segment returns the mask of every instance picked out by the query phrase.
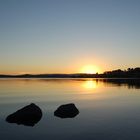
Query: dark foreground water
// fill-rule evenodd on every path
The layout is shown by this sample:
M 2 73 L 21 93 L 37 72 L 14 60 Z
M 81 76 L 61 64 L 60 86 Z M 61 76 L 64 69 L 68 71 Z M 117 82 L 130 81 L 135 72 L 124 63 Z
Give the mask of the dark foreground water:
M 118 79 L 109 79 L 111 80 L 103 79 L 99 80 L 95 79 L 1 79 L 0 82 L 0 140 L 140 140 L 140 81 L 135 79 L 135 80 L 126 79 L 122 80 Z M 5 120 L 8 115 L 29 104 L 34 103 L 40 107 L 43 113 L 41 120 L 33 127 L 8 123 Z M 70 118 L 62 119 L 58 117 L 54 116 L 54 112 L 61 104 L 74 103 L 79 110 L 80 113 L 74 118 Z

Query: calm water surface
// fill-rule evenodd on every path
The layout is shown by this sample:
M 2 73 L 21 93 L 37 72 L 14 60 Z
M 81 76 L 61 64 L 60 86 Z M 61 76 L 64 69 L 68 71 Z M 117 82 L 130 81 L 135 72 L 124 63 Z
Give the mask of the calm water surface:
M 137 80 L 114 80 L 116 79 L 109 80 L 103 79 L 99 80 L 95 79 L 1 79 L 0 82 L 0 140 L 55 140 L 140 140 L 140 82 Z M 31 103 L 34 103 L 39 106 L 42 110 L 43 114 L 42 119 L 33 127 L 25 126 L 23 125 L 11 124 L 5 121 L 6 117 L 10 114 L 27 105 Z M 54 112 L 61 104 L 74 103 L 80 112 L 75 118 L 62 119 L 54 116 Z

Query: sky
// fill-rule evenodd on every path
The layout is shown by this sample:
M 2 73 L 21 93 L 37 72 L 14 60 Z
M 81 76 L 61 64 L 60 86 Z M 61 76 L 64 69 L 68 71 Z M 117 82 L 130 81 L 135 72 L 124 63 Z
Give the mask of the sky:
M 140 66 L 140 0 L 0 0 L 0 73 L 9 74 L 36 73 L 75 73 L 80 72 L 82 68 L 89 65 L 97 68 L 99 73 L 107 70 L 120 69 L 126 69 L 129 67 L 136 67 Z

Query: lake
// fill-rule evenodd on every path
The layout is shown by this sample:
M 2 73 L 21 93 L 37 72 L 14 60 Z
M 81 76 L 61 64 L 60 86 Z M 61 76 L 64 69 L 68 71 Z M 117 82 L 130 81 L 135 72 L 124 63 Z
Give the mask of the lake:
M 140 140 L 140 79 L 0 79 L 0 140 L 67 140 Z M 40 121 L 33 126 L 18 125 L 14 123 L 9 123 L 5 121 L 6 117 L 11 114 L 25 106 L 29 105 L 30 103 L 34 103 L 42 109 L 43 115 Z M 72 118 L 60 118 L 54 115 L 54 111 L 61 105 L 70 103 L 74 103 L 79 110 L 79 114 Z

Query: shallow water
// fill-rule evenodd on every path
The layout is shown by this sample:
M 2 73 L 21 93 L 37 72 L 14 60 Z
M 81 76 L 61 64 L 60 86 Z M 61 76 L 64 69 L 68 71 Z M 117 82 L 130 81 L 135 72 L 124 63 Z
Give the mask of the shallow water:
M 3 140 L 37 140 L 41 139 L 42 140 L 80 140 L 140 140 L 140 81 L 135 79 L 134 80 L 130 79 L 121 80 L 119 79 L 113 79 L 109 80 L 105 79 L 98 80 L 100 79 L 1 79 L 0 82 L 0 139 Z M 8 123 L 5 120 L 8 115 L 29 104 L 34 103 L 40 107 L 43 113 L 41 120 L 33 127 Z M 80 113 L 74 118 L 68 118 L 62 119 L 54 116 L 54 112 L 61 104 L 74 103 L 79 110 Z

